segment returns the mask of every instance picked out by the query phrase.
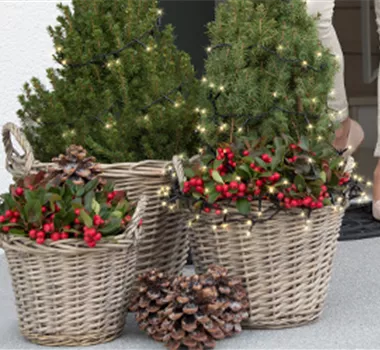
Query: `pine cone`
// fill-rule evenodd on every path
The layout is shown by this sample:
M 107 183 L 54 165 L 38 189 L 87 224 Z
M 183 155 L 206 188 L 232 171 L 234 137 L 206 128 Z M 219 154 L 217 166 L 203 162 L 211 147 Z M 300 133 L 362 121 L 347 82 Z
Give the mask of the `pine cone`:
M 136 317 L 141 329 L 146 330 L 155 340 L 164 342 L 169 349 L 174 350 L 184 346 L 192 350 L 214 348 L 217 340 L 234 335 L 242 330 L 241 322 L 248 317 L 248 301 L 246 292 L 238 279 L 228 277 L 226 269 L 216 266 L 211 266 L 205 275 L 195 275 L 188 277 L 176 277 L 170 282 L 167 278 L 163 284 L 161 279 L 156 285 L 151 278 L 157 276 L 156 272 L 143 277 L 139 282 L 143 282 L 139 301 L 143 302 L 136 307 L 138 311 Z M 148 295 L 148 290 L 152 290 L 154 296 L 161 295 L 155 300 L 166 300 L 158 305 Z M 169 282 L 172 293 L 167 289 Z M 148 285 L 147 278 L 153 284 Z M 170 298 L 165 297 L 170 294 Z
M 51 183 L 55 185 L 59 185 L 70 179 L 75 185 L 84 185 L 100 174 L 101 172 L 95 158 L 87 156 L 87 151 L 82 146 L 72 145 L 67 148 L 65 156 L 62 154 L 57 157 L 52 159 L 56 166 L 49 168 L 49 178 Z M 100 179 L 100 186 L 105 183 Z

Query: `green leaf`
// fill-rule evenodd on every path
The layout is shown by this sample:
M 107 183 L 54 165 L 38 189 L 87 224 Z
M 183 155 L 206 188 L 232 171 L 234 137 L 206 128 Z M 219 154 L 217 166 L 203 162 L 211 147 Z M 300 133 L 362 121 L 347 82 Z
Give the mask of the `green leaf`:
M 116 211 L 114 211 L 111 213 L 111 217 L 114 217 L 122 219 L 121 218 L 123 217 L 123 213 L 120 211 L 114 210 Z
M 223 164 L 224 160 L 222 159 L 220 160 L 215 160 L 213 163 L 213 169 L 217 169 L 219 166 Z
M 215 192 L 210 193 L 208 199 L 208 203 L 212 204 L 216 201 L 220 194 L 219 193 L 215 191 Z
M 97 199 L 93 198 L 91 208 L 93 210 L 95 214 L 99 214 L 100 210 L 100 204 L 95 200 Z
M 326 183 L 327 177 L 325 172 L 323 171 L 321 171 L 319 177 L 322 179 L 323 183 Z
M 248 179 L 252 178 L 250 167 L 246 164 L 242 164 L 237 168 L 237 172 L 240 176 Z
M 84 187 L 84 192 L 87 193 L 93 190 L 98 186 L 99 182 L 100 181 L 96 178 L 87 183 Z
M 195 175 L 194 171 L 192 170 L 194 169 L 189 168 L 185 168 L 184 170 L 185 176 L 189 179 L 194 177 Z
M 249 213 L 251 208 L 250 202 L 246 199 L 238 199 L 236 203 L 237 208 L 240 213 L 245 215 Z
M 274 139 L 274 143 L 277 151 L 280 147 L 284 146 L 283 145 L 283 141 L 282 138 L 278 137 L 275 137 Z
M 255 157 L 255 163 L 264 168 L 267 168 L 268 164 L 263 161 L 260 157 Z
M 305 151 L 309 151 L 309 141 L 308 137 L 304 136 L 301 136 L 299 147 L 303 150 Z
M 11 228 L 9 231 L 10 234 L 24 236 L 26 235 L 26 232 L 24 230 L 20 229 Z
M 278 166 L 283 160 L 285 155 L 285 147 L 283 146 L 277 147 L 275 155 L 272 160 L 271 167 L 272 170 L 275 170 Z
M 103 234 L 107 235 L 111 234 L 116 233 L 119 231 L 120 231 L 121 225 L 121 219 L 115 218 L 113 218 L 107 225 L 100 229 L 98 230 Z
M 297 188 L 300 192 L 304 191 L 306 187 L 306 183 L 304 177 L 303 177 L 300 175 L 296 175 L 295 180 L 294 178 L 294 183 L 297 187 Z
M 95 196 L 95 193 L 91 191 L 87 193 L 86 194 L 84 198 L 84 205 L 85 209 L 89 212 L 91 212 L 92 208 L 93 201 Z
M 224 182 L 218 171 L 214 170 L 212 172 L 212 177 L 215 181 L 219 183 L 224 184 Z
M 93 222 L 92 221 L 91 217 L 85 212 L 86 211 L 82 209 L 80 212 L 80 217 L 83 221 L 85 225 L 85 226 L 90 227 L 92 227 Z

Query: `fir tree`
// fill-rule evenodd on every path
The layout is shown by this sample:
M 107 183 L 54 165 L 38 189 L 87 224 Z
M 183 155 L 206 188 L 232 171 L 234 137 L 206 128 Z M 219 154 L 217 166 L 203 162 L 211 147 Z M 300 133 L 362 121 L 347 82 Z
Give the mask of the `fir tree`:
M 210 145 L 214 147 L 222 142 L 232 142 L 238 137 L 254 135 L 271 139 L 277 135 L 285 134 L 299 140 L 303 134 L 329 143 L 334 135 L 331 119 L 335 114 L 327 109 L 327 100 L 332 90 L 332 82 L 337 63 L 335 59 L 319 42 L 314 19 L 307 15 L 305 4 L 302 0 L 287 1 L 283 0 L 231 0 L 218 7 L 215 21 L 208 26 L 211 45 L 208 49 L 208 58 L 206 62 L 206 76 L 201 79 L 210 102 L 208 108 L 200 109 L 202 119 L 198 129 Z
M 132 0 L 107 1 L 103 0 L 73 0 L 72 11 L 69 6 L 57 5 L 62 13 L 57 19 L 58 25 L 48 28 L 56 50 L 54 57 L 61 68 L 46 70 L 52 88 L 44 87 L 36 77 L 24 85 L 24 94 L 19 97 L 22 107 L 18 112 L 25 132 L 34 149 L 37 160 L 48 161 L 55 155 L 63 152 L 69 144 L 81 144 L 101 162 L 113 162 L 137 161 L 145 159 L 170 159 L 172 155 L 186 151 L 191 154 L 196 141 L 193 132 L 197 121 L 193 111 L 197 93 L 197 85 L 189 56 L 175 47 L 172 26 L 160 27 L 161 10 L 155 0 L 136 1 Z

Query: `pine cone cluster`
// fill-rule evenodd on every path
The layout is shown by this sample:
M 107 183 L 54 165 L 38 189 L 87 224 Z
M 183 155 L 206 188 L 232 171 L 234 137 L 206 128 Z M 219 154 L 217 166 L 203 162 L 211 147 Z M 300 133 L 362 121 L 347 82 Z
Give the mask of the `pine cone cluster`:
M 70 179 L 75 185 L 84 185 L 100 174 L 101 172 L 95 158 L 87 155 L 87 151 L 81 146 L 75 145 L 71 145 L 66 149 L 66 154 L 62 154 L 52 160 L 55 164 L 55 166 L 49 169 L 49 178 L 54 185 L 59 185 Z
M 139 278 L 140 286 L 139 292 L 131 309 L 136 312 L 136 319 L 141 329 L 145 331 L 157 341 L 164 342 L 169 349 L 175 350 L 185 345 L 189 350 L 197 350 L 214 348 L 217 340 L 229 337 L 242 331 L 241 322 L 248 317 L 248 301 L 246 292 L 239 279 L 228 277 L 226 269 L 218 266 L 211 266 L 204 275 L 182 276 L 169 279 L 163 274 L 153 270 Z

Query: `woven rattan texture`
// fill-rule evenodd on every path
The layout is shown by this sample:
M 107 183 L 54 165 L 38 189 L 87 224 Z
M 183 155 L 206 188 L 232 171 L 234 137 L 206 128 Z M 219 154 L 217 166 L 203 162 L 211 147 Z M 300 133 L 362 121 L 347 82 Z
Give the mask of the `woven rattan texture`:
M 189 233 L 194 265 L 198 274 L 204 272 L 209 264 L 218 264 L 227 268 L 230 274 L 241 278 L 247 290 L 250 304 L 249 317 L 244 326 L 248 328 L 282 328 L 295 326 L 310 322 L 319 317 L 325 300 L 331 273 L 332 265 L 342 220 L 343 212 L 330 207 L 313 211 L 307 230 L 305 220 L 297 210 L 290 213 L 281 212 L 272 219 L 255 225 L 250 233 L 246 220 L 239 215 L 234 207 L 229 207 L 229 228 L 213 230 L 212 225 L 221 225 L 223 218 L 214 214 L 201 214 L 199 220 L 194 222 Z
M 178 158 L 174 157 L 173 162 L 148 160 L 136 163 L 100 164 L 103 172 L 102 177 L 115 183 L 117 190 L 126 190 L 129 200 L 136 200 L 143 194 L 147 195 L 148 200 L 144 216 L 144 229 L 138 247 L 136 275 L 140 274 L 148 270 L 155 268 L 170 274 L 178 274 L 183 268 L 186 263 L 189 247 L 187 233 L 186 221 L 183 214 L 169 212 L 168 208 L 162 206 L 162 199 L 158 193 L 163 186 L 171 186 L 173 179 L 167 171 L 168 166 L 173 165 L 180 180 L 183 175 Z M 16 180 L 28 173 L 47 169 L 52 163 L 42 163 L 35 160 L 31 146 L 22 131 L 15 125 L 11 123 L 6 123 L 3 128 L 3 140 L 7 158 L 6 167 Z M 11 135 L 20 144 L 25 153 L 22 157 L 13 145 Z
M 128 303 L 135 277 L 136 259 L 136 246 L 140 230 L 139 223 L 146 205 L 146 200 L 143 196 L 126 232 L 114 238 L 111 243 L 105 240 L 94 248 L 87 248 L 84 242 L 77 239 L 71 239 L 55 242 L 48 239 L 44 245 L 39 245 L 26 237 L 4 234 L 0 234 L 1 243 L 7 258 L 15 296 L 21 333 L 31 341 L 42 345 L 57 346 L 81 346 L 106 342 L 118 337 L 124 327 Z

